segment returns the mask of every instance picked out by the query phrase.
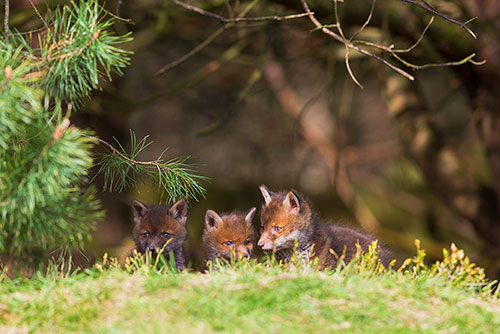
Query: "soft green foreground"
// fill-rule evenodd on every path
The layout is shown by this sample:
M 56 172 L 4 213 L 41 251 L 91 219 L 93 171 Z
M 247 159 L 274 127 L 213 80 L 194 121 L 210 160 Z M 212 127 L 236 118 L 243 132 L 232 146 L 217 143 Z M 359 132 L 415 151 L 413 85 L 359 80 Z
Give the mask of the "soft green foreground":
M 169 272 L 163 275 L 147 269 L 131 274 L 117 268 L 94 270 L 63 278 L 45 277 L 17 282 L 6 280 L 0 283 L 0 333 L 67 333 L 71 332 L 96 333 L 210 333 L 216 332 L 239 333 L 407 333 L 500 333 L 500 300 L 468 290 L 465 286 L 453 287 L 450 280 L 423 275 L 417 278 L 393 272 L 376 275 L 368 273 L 357 273 L 353 270 L 341 272 L 319 272 L 309 268 L 297 270 L 261 265 L 247 265 L 237 269 L 224 268 L 211 274 Z

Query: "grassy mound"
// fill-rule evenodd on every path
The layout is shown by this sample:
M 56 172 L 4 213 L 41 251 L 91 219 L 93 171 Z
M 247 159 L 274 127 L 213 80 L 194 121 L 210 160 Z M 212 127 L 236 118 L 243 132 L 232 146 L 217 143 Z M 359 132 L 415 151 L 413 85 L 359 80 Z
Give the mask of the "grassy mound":
M 500 300 L 491 283 L 482 282 L 478 270 L 455 250 L 440 264 L 428 267 L 421 263 L 418 256 L 408 261 L 401 270 L 384 270 L 376 267 L 370 256 L 360 258 L 346 267 L 328 271 L 318 271 L 311 265 L 280 265 L 265 263 L 242 262 L 231 266 L 218 266 L 208 274 L 184 272 L 180 273 L 165 268 L 157 269 L 147 263 L 130 263 L 124 268 L 107 262 L 84 272 L 69 274 L 56 270 L 27 279 L 10 280 L 4 277 L 0 285 L 0 333 L 68 333 L 72 332 L 95 333 L 292 333 L 493 333 L 500 333 Z M 451 265 L 453 255 L 458 262 Z

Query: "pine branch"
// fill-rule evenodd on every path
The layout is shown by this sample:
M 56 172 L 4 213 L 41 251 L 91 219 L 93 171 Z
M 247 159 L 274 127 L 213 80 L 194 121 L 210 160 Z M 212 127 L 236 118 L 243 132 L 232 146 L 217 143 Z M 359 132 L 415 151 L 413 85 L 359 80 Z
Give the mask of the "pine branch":
M 147 136 L 138 141 L 134 132 L 130 131 L 131 148 L 129 153 L 116 139 L 117 148 L 102 139 L 92 137 L 108 149 L 108 153 L 102 154 L 98 163 L 100 167 L 94 178 L 101 174 L 105 175 L 103 189 L 111 191 L 122 191 L 127 190 L 133 186 L 138 176 L 142 174 L 151 178 L 158 184 L 158 189 L 163 199 L 174 201 L 182 197 L 197 200 L 200 196 L 204 197 L 206 190 L 201 186 L 199 182 L 209 180 L 205 177 L 197 174 L 197 171 L 194 166 L 186 163 L 191 157 L 178 157 L 164 162 L 162 157 L 166 150 L 154 161 L 143 161 L 137 160 L 137 156 L 153 143 L 147 141 Z
M 131 40 L 130 34 L 115 37 L 108 29 L 114 22 L 116 18 L 109 16 L 96 0 L 85 1 L 81 0 L 74 0 L 71 7 L 58 8 L 53 14 L 49 22 L 43 21 L 45 26 L 50 27 L 37 34 L 24 35 L 20 33 L 13 34 L 11 45 L 23 47 L 23 58 L 36 63 L 38 70 L 32 74 L 37 78 L 37 85 L 45 91 L 47 95 L 60 100 L 78 105 L 88 96 L 92 90 L 100 88 L 100 80 L 105 79 L 111 81 L 113 73 L 122 74 L 122 69 L 130 63 L 130 52 L 114 46 Z M 40 45 L 36 49 L 32 46 L 38 44 Z
M 108 29 L 115 19 L 105 19 L 97 0 L 83 1 L 72 1 L 72 8 L 64 7 L 49 15 L 50 20 L 40 33 L 33 32 L 27 37 L 17 32 L 0 38 L 0 227 L 0 254 L 16 255 L 16 260 L 32 261 L 34 253 L 47 254 L 47 250 L 64 245 L 68 247 L 80 247 L 90 236 L 90 232 L 103 214 L 99 201 L 95 199 L 95 190 L 93 186 L 88 187 L 88 171 L 93 166 L 92 149 L 97 142 L 90 132 L 71 126 L 68 117 L 72 104 L 63 112 L 62 101 L 78 102 L 90 94 L 91 89 L 99 88 L 100 79 L 111 79 L 112 73 L 121 73 L 121 69 L 129 63 L 129 52 L 117 48 L 115 44 L 130 40 L 129 36 L 112 36 Z M 8 27 L 8 0 L 6 6 L 5 31 L 10 33 Z

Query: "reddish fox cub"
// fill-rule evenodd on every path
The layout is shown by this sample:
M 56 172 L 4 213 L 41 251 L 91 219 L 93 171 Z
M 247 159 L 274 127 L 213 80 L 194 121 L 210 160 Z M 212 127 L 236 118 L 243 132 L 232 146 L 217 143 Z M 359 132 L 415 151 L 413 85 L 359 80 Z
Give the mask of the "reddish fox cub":
M 212 260 L 219 258 L 230 261 L 232 253 L 236 260 L 244 257 L 248 259 L 251 255 L 254 243 L 254 230 L 252 226 L 252 220 L 257 208 L 253 207 L 247 213 L 238 213 L 222 214 L 220 217 L 214 210 L 207 210 L 205 217 L 205 229 L 203 235 L 203 241 L 205 248 L 207 260 Z
M 289 260 L 297 241 L 297 251 L 306 256 L 311 260 L 317 257 L 321 267 L 330 269 L 337 266 L 337 257 L 344 255 L 344 262 L 349 262 L 357 252 L 356 243 L 360 245 L 364 253 L 375 239 L 369 236 L 348 227 L 322 224 L 315 217 L 308 203 L 294 191 L 273 193 L 263 185 L 260 188 L 265 201 L 261 211 L 261 236 L 258 242 L 258 246 L 268 252 L 276 248 L 276 256 L 278 260 Z M 386 268 L 390 262 L 389 252 L 379 247 L 379 259 Z M 331 251 L 335 252 L 336 256 Z
M 168 254 L 167 259 L 173 254 L 177 268 L 181 270 L 185 268 L 185 260 L 183 248 L 183 244 L 187 236 L 187 229 L 186 225 L 188 210 L 188 206 L 185 199 L 181 199 L 172 205 L 154 205 L 148 206 L 137 200 L 132 200 L 131 204 L 134 223 L 133 235 L 136 243 L 137 251 L 142 254 L 150 251 L 154 255 L 163 250 L 163 254 Z

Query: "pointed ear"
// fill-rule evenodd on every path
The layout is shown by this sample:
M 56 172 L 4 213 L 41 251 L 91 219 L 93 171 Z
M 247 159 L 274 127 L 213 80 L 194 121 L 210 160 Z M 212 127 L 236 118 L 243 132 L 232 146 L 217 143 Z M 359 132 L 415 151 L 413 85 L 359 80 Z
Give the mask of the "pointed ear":
M 245 222 L 249 225 L 253 224 L 252 223 L 252 220 L 256 211 L 256 209 L 257 208 L 253 207 L 246 213 L 245 220 Z
M 299 212 L 301 204 L 299 196 L 297 195 L 292 191 L 290 191 L 283 202 L 283 204 L 286 210 L 290 212 Z
M 138 224 L 145 216 L 148 210 L 148 206 L 143 203 L 135 199 L 134 198 L 131 202 L 132 211 L 132 215 L 135 223 Z
M 188 210 L 188 205 L 186 199 L 182 198 L 173 204 L 169 211 L 171 216 L 175 219 L 179 221 L 183 224 L 185 224 L 187 220 Z
M 261 185 L 259 188 L 262 194 L 266 204 L 266 207 L 271 202 L 272 196 L 276 195 L 270 191 L 265 185 Z
M 210 209 L 206 211 L 205 218 L 205 226 L 208 231 L 211 231 L 218 228 L 222 222 L 222 218 L 214 211 Z

